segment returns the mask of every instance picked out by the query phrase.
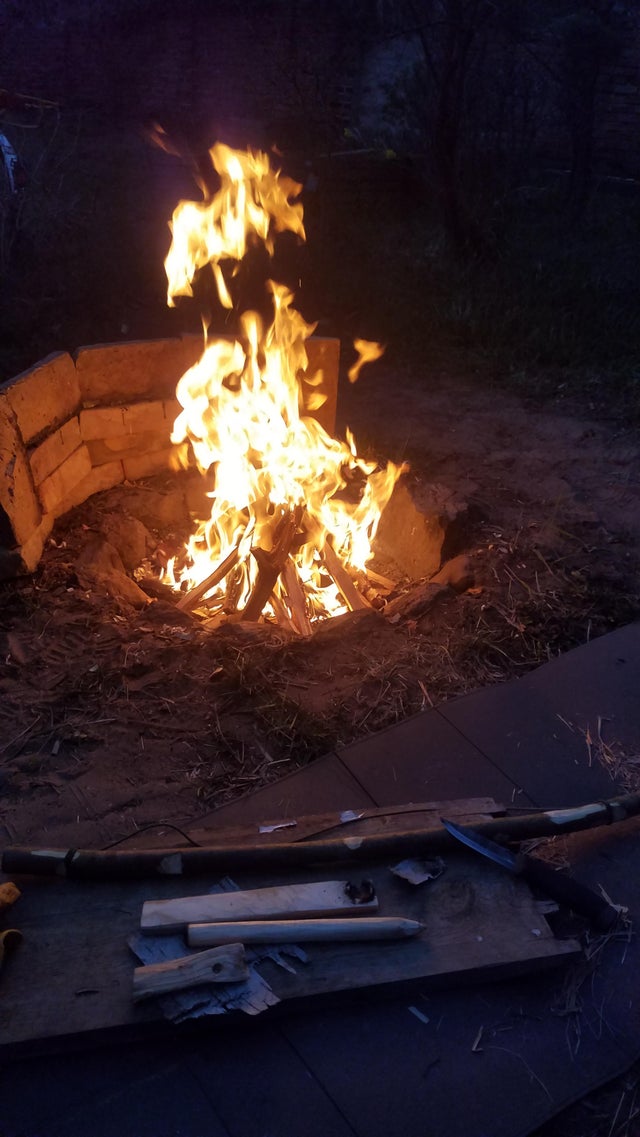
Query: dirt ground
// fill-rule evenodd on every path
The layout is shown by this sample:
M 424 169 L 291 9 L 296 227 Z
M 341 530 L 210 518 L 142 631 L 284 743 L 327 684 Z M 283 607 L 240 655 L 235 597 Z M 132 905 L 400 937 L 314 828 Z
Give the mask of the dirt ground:
M 153 823 L 190 824 L 221 803 L 241 795 L 342 744 L 465 691 L 516 676 L 557 654 L 639 616 L 640 450 L 637 434 L 619 424 L 597 421 L 588 413 L 530 407 L 513 395 L 448 376 L 397 375 L 380 364 L 354 386 L 342 384 L 340 419 L 353 427 L 362 452 L 411 462 L 407 484 L 417 496 L 434 482 L 468 505 L 454 551 L 469 554 L 475 585 L 461 596 L 449 590 L 424 617 L 391 623 L 378 613 L 327 623 L 309 640 L 270 627 L 232 625 L 212 632 L 161 596 L 140 610 L 109 596 L 83 572 L 83 549 L 115 513 L 136 515 L 148 527 L 147 552 L 152 558 L 158 540 L 178 542 L 184 523 L 167 479 L 109 491 L 60 520 L 36 575 L 4 584 L 0 593 L 0 725 L 0 830 L 4 841 L 102 846 Z

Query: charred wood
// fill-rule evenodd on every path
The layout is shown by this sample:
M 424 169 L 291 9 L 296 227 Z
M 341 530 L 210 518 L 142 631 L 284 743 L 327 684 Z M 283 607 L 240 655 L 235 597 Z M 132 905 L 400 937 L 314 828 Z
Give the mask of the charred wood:
M 259 568 L 258 575 L 247 603 L 241 615 L 242 621 L 254 621 L 258 620 L 273 591 L 279 576 L 285 566 L 302 520 L 304 510 L 302 506 L 297 506 L 285 514 L 278 525 L 276 541 L 272 550 L 268 551 L 258 547 L 252 549 L 252 553 L 256 560 Z

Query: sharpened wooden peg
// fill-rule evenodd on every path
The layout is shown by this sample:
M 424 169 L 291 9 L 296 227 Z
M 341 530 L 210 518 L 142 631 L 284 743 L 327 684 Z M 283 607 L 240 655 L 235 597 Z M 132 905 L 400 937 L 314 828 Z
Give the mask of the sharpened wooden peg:
M 243 944 L 256 943 L 353 942 L 383 940 L 395 940 L 417 935 L 425 926 L 417 921 L 399 917 L 362 917 L 357 920 L 346 918 L 232 922 L 189 924 L 187 928 L 187 941 L 191 947 L 204 947 L 242 940 Z

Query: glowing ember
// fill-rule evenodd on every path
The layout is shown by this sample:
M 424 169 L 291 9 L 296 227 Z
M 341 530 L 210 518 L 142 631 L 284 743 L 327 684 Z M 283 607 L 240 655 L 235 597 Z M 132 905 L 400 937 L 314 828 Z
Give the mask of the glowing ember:
M 239 339 L 207 341 L 201 360 L 180 379 L 176 393 L 183 410 L 174 424 L 172 442 L 189 444 L 201 472 L 215 474 L 211 516 L 199 524 L 180 563 L 170 562 L 166 580 L 191 589 L 208 579 L 220 564 L 219 578 L 205 593 L 208 607 L 244 611 L 256 619 L 263 609 L 307 632 L 311 623 L 345 610 L 345 602 L 325 562 L 334 563 L 333 550 L 346 570 L 365 570 L 379 518 L 403 469 L 390 463 L 382 470 L 358 457 L 353 437 L 347 431 L 347 443 L 331 438 L 311 415 L 323 403 L 321 372 L 309 375 L 305 342 L 314 330 L 293 307 L 293 295 L 282 285 L 269 280 L 274 316 L 268 327 L 254 311 L 241 314 Z M 271 169 L 266 154 L 236 152 L 218 143 L 210 154 L 221 181 L 220 191 L 210 200 L 180 203 L 173 215 L 171 248 L 166 260 L 169 304 L 176 295 L 191 295 L 194 273 L 211 264 L 221 304 L 231 308 L 231 282 L 250 244 L 260 240 L 272 255 L 276 235 L 287 230 L 304 239 L 303 210 L 297 199 L 302 187 Z M 362 364 L 383 354 L 379 345 L 356 340 L 359 359 L 348 377 L 355 382 Z

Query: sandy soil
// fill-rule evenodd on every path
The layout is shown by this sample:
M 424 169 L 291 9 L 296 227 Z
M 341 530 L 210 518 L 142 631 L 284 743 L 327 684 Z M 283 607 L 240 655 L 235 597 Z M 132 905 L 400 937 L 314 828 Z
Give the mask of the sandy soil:
M 344 622 L 304 640 L 255 626 L 207 632 L 198 621 L 180 616 L 164 598 L 139 611 L 87 585 L 77 557 L 114 506 L 114 498 L 95 499 L 61 521 L 36 576 L 5 584 L 0 593 L 0 831 L 3 841 L 101 846 L 154 822 L 194 823 L 211 808 L 280 776 L 332 748 L 458 693 L 516 676 L 559 652 L 639 617 L 640 443 L 634 431 L 562 408 L 542 410 L 498 389 L 448 376 L 399 375 L 379 363 L 354 386 L 343 384 L 339 418 L 353 427 L 361 449 L 412 464 L 406 481 L 417 496 L 434 481 L 470 506 L 460 543 L 473 564 L 474 587 L 463 595 L 447 594 L 423 617 L 391 625 L 381 616 Z M 154 541 L 176 539 L 180 518 L 146 516 L 142 515 Z M 127 501 L 120 496 L 114 508 L 127 512 Z

